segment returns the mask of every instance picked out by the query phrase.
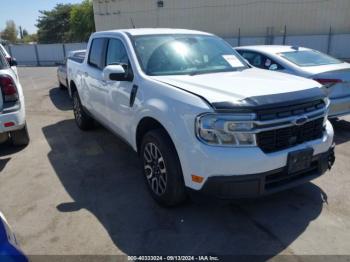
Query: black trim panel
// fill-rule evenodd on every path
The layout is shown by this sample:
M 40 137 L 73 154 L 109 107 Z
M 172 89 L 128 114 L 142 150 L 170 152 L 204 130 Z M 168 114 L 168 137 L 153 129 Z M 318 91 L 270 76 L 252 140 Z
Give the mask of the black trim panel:
M 243 99 L 237 103 L 229 102 L 216 102 L 212 103 L 214 108 L 219 111 L 223 111 L 248 110 L 252 111 L 272 108 L 281 107 L 285 107 L 289 106 L 308 102 L 318 100 L 324 99 L 327 95 L 319 88 L 313 88 L 309 89 L 298 91 L 283 93 L 260 96 L 256 96 Z
M 137 85 L 133 85 L 130 95 L 130 101 L 129 103 L 130 107 L 133 107 L 136 97 L 138 89 L 138 86 Z
M 334 145 L 328 150 L 330 151 L 314 156 L 313 158 L 311 167 L 295 174 L 288 174 L 285 167 L 259 174 L 226 176 L 217 176 L 209 177 L 203 186 L 200 191 L 190 190 L 195 193 L 202 193 L 224 199 L 253 198 L 262 196 L 281 191 L 306 183 L 324 174 L 327 170 L 331 168 L 334 163 L 335 158 L 334 151 Z

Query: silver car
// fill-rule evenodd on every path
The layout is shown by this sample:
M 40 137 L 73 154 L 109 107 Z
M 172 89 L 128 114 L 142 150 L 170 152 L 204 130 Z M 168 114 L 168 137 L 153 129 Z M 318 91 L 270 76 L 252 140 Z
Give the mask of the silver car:
M 235 48 L 251 65 L 262 69 L 278 71 L 308 78 L 316 80 L 323 85 L 331 101 L 329 112 L 329 117 L 332 118 L 345 115 L 350 113 L 350 64 L 327 55 L 318 51 L 308 48 L 288 46 L 279 46 L 275 45 L 265 46 L 248 46 Z

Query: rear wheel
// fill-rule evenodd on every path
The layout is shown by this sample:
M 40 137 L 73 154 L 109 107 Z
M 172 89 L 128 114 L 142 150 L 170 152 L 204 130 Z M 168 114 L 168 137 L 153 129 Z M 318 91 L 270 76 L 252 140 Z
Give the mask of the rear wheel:
M 80 100 L 79 95 L 77 91 L 76 90 L 73 94 L 73 110 L 75 118 L 76 123 L 81 130 L 91 130 L 94 124 L 94 120 L 85 112 Z
M 13 145 L 18 146 L 24 146 L 28 145 L 30 141 L 29 134 L 27 129 L 27 125 L 25 123 L 25 125 L 22 129 L 10 132 L 10 135 Z
M 160 129 L 149 131 L 144 137 L 141 146 L 141 154 L 140 154 L 143 164 L 143 170 L 146 181 L 153 198 L 159 203 L 166 206 L 172 206 L 182 203 L 186 198 L 185 186 L 184 184 L 182 171 L 179 159 L 175 148 L 167 133 Z

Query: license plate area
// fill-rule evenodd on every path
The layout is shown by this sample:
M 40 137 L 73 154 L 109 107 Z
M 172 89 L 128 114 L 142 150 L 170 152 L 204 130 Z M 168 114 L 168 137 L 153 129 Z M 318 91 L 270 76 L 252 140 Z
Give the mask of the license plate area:
M 287 167 L 288 174 L 292 174 L 307 169 L 311 166 L 313 155 L 314 150 L 312 148 L 308 148 L 289 153 L 288 158 L 288 163 Z

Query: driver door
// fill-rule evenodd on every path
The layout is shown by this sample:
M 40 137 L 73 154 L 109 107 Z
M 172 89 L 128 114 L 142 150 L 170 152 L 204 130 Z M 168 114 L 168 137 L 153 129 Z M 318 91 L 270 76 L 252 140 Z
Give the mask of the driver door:
M 123 138 L 129 141 L 130 120 L 132 116 L 132 107 L 130 104 L 130 98 L 133 91 L 134 86 L 133 81 L 133 74 L 126 49 L 121 39 L 115 38 L 111 38 L 108 42 L 107 48 L 106 61 L 106 66 L 111 65 L 122 65 L 126 72 L 126 75 L 131 75 L 131 77 L 126 78 L 129 80 L 121 81 L 107 81 L 107 88 L 108 92 L 107 99 L 107 112 L 106 112 L 108 119 L 109 127 L 117 133 Z

